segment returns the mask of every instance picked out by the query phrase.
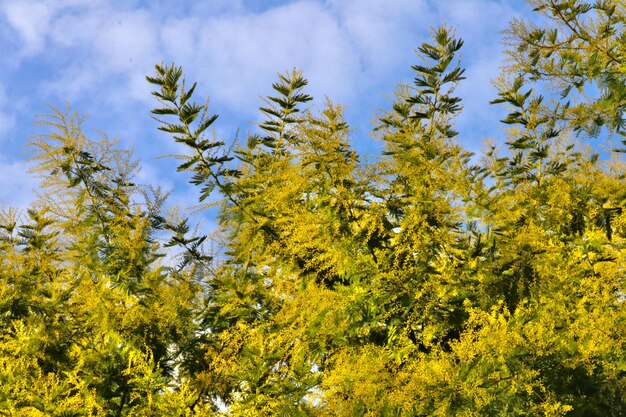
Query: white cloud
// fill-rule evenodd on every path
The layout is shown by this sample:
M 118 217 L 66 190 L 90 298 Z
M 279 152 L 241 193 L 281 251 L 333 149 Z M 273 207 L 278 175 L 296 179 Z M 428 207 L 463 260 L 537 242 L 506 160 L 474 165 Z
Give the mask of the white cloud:
M 215 100 L 235 108 L 255 101 L 259 94 L 270 92 L 269 88 L 276 78 L 276 74 L 295 67 L 302 68 L 311 82 L 311 91 L 317 95 L 327 93 L 340 99 L 346 99 L 354 93 L 354 81 L 359 78 L 358 58 L 357 54 L 331 14 L 318 3 L 310 2 L 296 2 L 258 14 L 248 14 L 210 19 L 201 27 L 194 68 L 203 69 L 203 78 L 210 83 L 211 94 Z
M 475 132 L 477 124 L 492 119 L 488 102 L 494 96 L 489 80 L 497 74 L 500 61 L 500 41 L 497 33 L 515 13 L 521 1 L 473 0 L 312 0 L 297 0 L 253 11 L 241 0 L 217 0 L 209 2 L 98 0 L 0 0 L 0 12 L 22 42 L 21 59 L 50 70 L 30 87 L 30 99 L 62 102 L 69 98 L 79 110 L 95 113 L 100 127 L 113 134 L 121 134 L 126 146 L 134 140 L 144 140 L 146 127 L 153 131 L 154 125 L 147 117 L 153 98 L 143 76 L 153 72 L 154 63 L 174 61 L 184 67 L 189 79 L 199 81 L 198 93 L 211 96 L 211 110 L 224 115 L 215 126 L 227 139 L 234 122 L 245 131 L 250 126 L 240 121 L 253 121 L 260 116 L 256 109 L 261 103 L 259 96 L 272 94 L 271 84 L 276 81 L 276 73 L 296 67 L 303 69 L 310 82 L 309 91 L 321 106 L 323 95 L 348 106 L 349 123 L 364 129 L 376 108 L 390 95 L 397 81 L 412 79 L 411 65 L 417 63 L 413 50 L 428 37 L 429 29 L 444 22 L 459 27 L 458 35 L 466 40 L 463 56 L 468 78 L 459 88 L 466 107 L 458 127 Z M 138 157 L 174 152 L 179 148 L 158 138 L 149 146 L 137 144 Z M 3 110 L 0 90 L 0 133 L 14 126 L 13 116 Z M 161 163 L 156 163 L 141 178 L 158 177 Z
M 198 35 L 200 31 L 197 28 L 202 25 L 197 17 L 183 17 L 181 18 L 168 18 L 162 24 L 159 31 L 159 38 L 164 52 L 177 62 L 184 63 L 193 61 L 195 52 L 198 50 Z
M 19 59 L 41 53 L 45 51 L 47 39 L 50 34 L 51 26 L 55 17 L 61 12 L 67 9 L 79 8 L 87 6 L 93 8 L 97 8 L 104 0 L 90 0 L 88 3 L 82 0 L 12 0 L 0 3 L 0 16 L 4 15 L 6 20 L 16 33 L 21 41 L 21 49 L 19 53 Z
M 27 168 L 26 164 L 22 162 L 8 162 L 5 158 L 0 158 L 0 205 L 5 207 L 9 206 L 24 210 L 34 201 L 36 196 L 33 190 L 37 188 L 38 181 L 31 176 L 26 174 Z
M 16 120 L 15 113 L 9 106 L 10 102 L 6 94 L 6 90 L 4 86 L 0 84 L 0 144 L 2 141 L 2 137 L 8 133 L 14 128 Z
M 151 72 L 155 62 L 174 60 L 198 79 L 217 104 L 252 115 L 259 103 L 258 96 L 271 93 L 270 86 L 278 73 L 296 67 L 303 68 L 311 83 L 309 89 L 318 99 L 326 95 L 342 103 L 358 100 L 362 94 L 385 94 L 366 90 L 374 86 L 388 86 L 397 82 L 389 78 L 400 71 L 412 77 L 408 66 L 414 62 L 413 50 L 426 35 L 431 25 L 436 25 L 446 18 L 450 24 L 460 26 L 459 35 L 465 38 L 474 50 L 498 48 L 499 41 L 494 34 L 510 16 L 511 6 L 485 0 L 450 0 L 444 5 L 428 0 L 403 0 L 394 2 L 393 7 L 381 0 L 356 0 L 296 1 L 258 13 L 246 12 L 241 1 L 232 2 L 220 1 L 212 10 L 196 5 L 181 15 L 166 14 L 165 6 L 157 8 L 151 2 L 145 9 L 123 10 L 113 2 L 96 5 L 76 0 L 66 0 L 58 7 L 38 12 L 45 3 L 37 2 L 33 20 L 26 19 L 25 2 L 17 3 L 11 16 L 22 16 L 20 29 L 24 37 L 30 39 L 30 50 L 40 50 L 46 38 L 52 45 L 80 57 L 69 64 L 60 77 L 46 82 L 46 90 L 64 98 L 88 97 L 98 90 L 98 98 L 116 106 L 129 99 L 145 102 L 151 99 L 144 75 Z M 183 13 L 183 6 L 172 6 L 177 11 Z M 494 59 L 492 63 L 496 68 L 499 63 Z
M 345 33 L 358 51 L 364 71 L 378 77 L 396 69 L 399 62 L 405 61 L 407 56 L 411 56 L 420 35 L 426 34 L 432 18 L 431 13 L 424 0 L 404 0 L 394 1 L 392 7 L 388 2 L 377 0 L 329 0 L 328 4 L 336 15 L 338 22 L 345 31 Z
M 72 63 L 61 77 L 45 84 L 48 89 L 62 96 L 77 97 L 84 95 L 91 95 L 98 90 L 98 99 L 108 100 L 112 105 L 130 99 L 144 99 L 149 96 L 149 89 L 144 80 L 144 76 L 158 58 L 158 40 L 154 18 L 144 10 L 126 11 L 117 11 L 105 8 L 96 8 L 60 15 L 51 27 L 51 37 L 57 46 L 76 52 L 83 58 Z M 102 88 L 105 83 L 109 88 Z
M 21 56 L 29 56 L 41 52 L 45 46 L 45 38 L 47 34 L 50 22 L 55 10 L 44 2 L 33 2 L 17 1 L 15 2 L 6 2 L 0 5 L 0 10 L 5 16 L 8 22 L 16 31 L 22 42 Z
M 156 29 L 150 15 L 142 11 L 133 11 L 135 12 L 109 13 L 104 16 L 100 14 L 99 25 L 91 37 L 92 41 L 93 52 L 97 57 L 96 63 L 105 64 L 114 71 L 131 71 L 137 67 L 153 61 L 157 55 L 156 34 Z
M 202 84 L 219 107 L 225 106 L 251 116 L 256 113 L 259 95 L 271 94 L 270 86 L 276 79 L 276 73 L 296 67 L 302 69 L 310 82 L 309 91 L 320 100 L 326 95 L 343 104 L 362 100 L 363 94 L 384 94 L 381 90 L 369 90 L 372 84 L 384 85 L 395 84 L 396 80 L 389 82 L 390 74 L 409 65 L 417 39 L 415 35 L 416 28 L 424 27 L 423 33 L 427 32 L 428 15 L 424 1 L 406 0 L 395 2 L 392 8 L 387 2 L 374 0 L 360 1 L 333 1 L 328 2 L 296 1 L 258 13 L 234 13 L 217 16 L 201 21 L 191 18 L 167 20 L 161 31 L 161 38 L 167 55 L 185 66 Z

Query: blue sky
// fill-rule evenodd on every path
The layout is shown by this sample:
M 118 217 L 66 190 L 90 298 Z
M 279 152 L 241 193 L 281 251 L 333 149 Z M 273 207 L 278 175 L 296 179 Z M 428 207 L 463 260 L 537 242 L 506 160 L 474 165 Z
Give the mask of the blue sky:
M 89 116 L 85 125 L 87 136 L 98 136 L 97 129 L 121 141 L 121 147 L 132 147 L 144 167 L 137 182 L 163 185 L 174 190 L 171 202 L 189 206 L 196 203 L 197 192 L 186 185 L 186 177 L 175 172 L 176 160 L 155 158 L 178 150 L 169 138 L 156 130 L 149 111 L 155 104 L 144 75 L 151 74 L 155 63 L 174 61 L 183 67 L 190 81 L 198 80 L 197 99 L 210 97 L 210 111 L 221 115 L 215 125 L 217 135 L 230 142 L 239 128 L 240 140 L 261 120 L 258 109 L 279 72 L 298 67 L 310 81 L 308 92 L 316 98 L 313 108 L 321 106 L 325 97 L 347 106 L 346 117 L 354 130 L 353 145 L 362 153 L 375 153 L 378 147 L 369 134 L 377 110 L 386 108 L 398 82 L 412 81 L 411 65 L 418 63 L 414 51 L 421 42 L 427 41 L 431 28 L 444 23 L 457 29 L 457 35 L 465 40 L 462 56 L 467 78 L 457 91 L 466 105 L 457 125 L 462 143 L 471 150 L 481 150 L 483 139 L 502 136 L 497 122 L 502 111 L 488 103 L 496 94 L 489 81 L 498 75 L 502 59 L 501 32 L 514 17 L 528 17 L 531 9 L 524 0 L 85 0 L 0 0 L 0 205 L 24 208 L 33 200 L 38 181 L 28 176 L 24 143 L 42 129 L 32 125 L 38 115 L 48 113 L 47 105 L 63 108 L 68 101 L 73 109 Z

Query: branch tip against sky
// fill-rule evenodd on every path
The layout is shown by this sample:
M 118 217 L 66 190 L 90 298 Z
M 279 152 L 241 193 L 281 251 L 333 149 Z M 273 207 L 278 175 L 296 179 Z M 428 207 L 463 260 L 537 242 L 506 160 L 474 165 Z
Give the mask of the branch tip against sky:
M 410 67 L 416 63 L 415 48 L 427 39 L 432 28 L 444 23 L 455 28 L 457 35 L 465 40 L 462 57 L 468 80 L 458 87 L 466 109 L 458 122 L 462 144 L 473 150 L 480 150 L 483 137 L 498 135 L 496 109 L 487 104 L 496 94 L 489 81 L 497 76 L 502 57 L 501 32 L 515 16 L 527 16 L 531 8 L 522 0 L 214 0 L 197 2 L 170 0 L 161 1 L 117 0 L 0 0 L 0 90 L 0 204 L 25 207 L 32 198 L 36 182 L 26 174 L 24 144 L 41 129 L 32 125 L 38 114 L 48 113 L 48 105 L 63 108 L 68 100 L 80 114 L 89 114 L 86 133 L 96 135 L 95 128 L 119 139 L 123 147 L 133 147 L 145 167 L 140 180 L 154 184 L 164 177 L 174 189 L 173 198 L 182 200 L 181 195 L 196 192 L 185 186 L 185 177 L 175 175 L 175 162 L 154 157 L 177 150 L 167 137 L 158 133 L 148 113 L 154 103 L 144 76 L 153 72 L 154 64 L 174 62 L 183 67 L 189 79 L 199 81 L 198 93 L 210 97 L 210 111 L 220 114 L 215 133 L 231 141 L 239 128 L 241 139 L 260 119 L 261 96 L 269 94 L 277 73 L 296 67 L 302 69 L 310 82 L 308 92 L 317 99 L 314 105 L 321 106 L 325 96 L 347 107 L 346 117 L 354 130 L 354 145 L 361 153 L 376 152 L 377 146 L 368 134 L 376 112 L 387 107 L 397 82 L 410 82 L 413 76 Z

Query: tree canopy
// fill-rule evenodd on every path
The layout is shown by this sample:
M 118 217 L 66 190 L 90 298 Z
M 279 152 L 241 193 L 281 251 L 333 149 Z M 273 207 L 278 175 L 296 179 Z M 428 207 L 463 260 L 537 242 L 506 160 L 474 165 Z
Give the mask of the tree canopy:
M 351 130 L 343 116 L 343 106 L 327 101 L 315 111 L 304 75 L 296 69 L 280 75 L 260 112 L 265 118 L 244 142 L 228 146 L 210 132 L 218 117 L 194 100 L 195 84 L 187 83 L 180 66 L 159 64 L 148 78 L 157 102 L 153 112 L 157 127 L 182 145 L 178 168 L 199 190 L 200 207 L 220 206 L 217 231 L 199 231 L 176 211 L 167 209 L 167 194 L 157 187 L 133 183 L 138 164 L 130 153 L 105 136 L 93 140 L 84 133 L 77 113 L 56 110 L 41 122 L 42 133 L 30 142 L 35 173 L 42 177 L 40 197 L 24 214 L 5 207 L 0 217 L 0 416 L 567 416 L 622 416 L 626 414 L 626 318 L 624 283 L 626 263 L 626 165 L 621 157 L 626 101 L 626 9 L 622 1 L 530 0 L 544 26 L 515 19 L 505 37 L 510 59 L 496 83 L 499 92 L 492 103 L 505 106 L 507 142 L 476 155 L 463 147 L 463 135 L 453 127 L 463 105 L 454 88 L 466 78 L 458 54 L 464 44 L 449 27 L 434 28 L 431 40 L 418 47 L 413 83 L 399 86 L 388 110 L 379 115 L 372 133 L 384 150 L 376 159 L 366 160 L 351 147 Z M 613 148 L 601 157 L 598 147 Z

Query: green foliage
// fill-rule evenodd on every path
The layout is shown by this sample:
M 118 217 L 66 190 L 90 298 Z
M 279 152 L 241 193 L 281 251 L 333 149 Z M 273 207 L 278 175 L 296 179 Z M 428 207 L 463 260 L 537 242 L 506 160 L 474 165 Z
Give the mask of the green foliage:
M 584 130 L 589 136 L 597 136 L 603 127 L 623 135 L 624 125 L 623 115 L 626 104 L 626 88 L 624 74 L 624 5 L 621 1 L 605 0 L 590 2 L 578 0 L 529 0 L 536 12 L 548 18 L 548 24 L 541 26 L 515 19 L 508 32 L 509 54 L 512 59 L 511 72 L 522 74 L 530 80 L 558 89 L 562 107 L 551 116 L 577 131 Z
M 453 120 L 463 108 L 453 89 L 465 78 L 457 56 L 463 44 L 447 27 L 434 30 L 432 42 L 420 45 L 413 84 L 399 86 L 390 110 L 380 116 L 373 135 L 384 144 L 381 157 L 365 163 L 350 145 L 351 133 L 341 106 L 327 101 L 318 112 L 307 108 L 306 79 L 296 70 L 280 75 L 260 112 L 266 118 L 244 143 L 227 148 L 222 140 L 206 138 L 216 117 L 192 100 L 196 85 L 186 88 L 181 67 L 156 65 L 156 75 L 148 77 L 160 105 L 153 110 L 160 128 L 187 149 L 178 170 L 190 172 L 201 202 L 220 205 L 219 226 L 212 239 L 192 232 L 188 219 L 162 213 L 167 197 L 159 190 L 133 184 L 136 162 L 107 138 L 87 139 L 77 115 L 56 111 L 42 123 L 49 130 L 31 142 L 36 171 L 42 178 L 41 198 L 23 214 L 7 208 L 0 215 L 0 412 L 1 416 L 159 416 L 163 415 L 304 416 L 623 416 L 626 412 L 626 359 L 624 266 L 626 257 L 625 166 L 616 153 L 605 161 L 582 144 L 603 126 L 621 133 L 622 24 L 625 14 L 620 2 L 531 1 L 538 11 L 551 19 L 545 29 L 515 20 L 508 37 L 513 64 L 496 82 L 500 92 L 493 102 L 505 105 L 510 112 L 502 122 L 508 136 L 503 151 L 492 145 L 479 161 L 458 142 Z M 602 96 L 566 103 L 589 82 L 599 82 Z M 552 95 L 545 85 L 558 86 L 562 94 Z
M 153 109 L 152 114 L 174 116 L 178 119 L 176 123 L 170 123 L 164 120 L 156 119 L 160 124 L 159 130 L 172 134 L 175 141 L 186 145 L 191 151 L 191 155 L 175 155 L 185 161 L 178 167 L 178 171 L 190 171 L 194 174 L 190 183 L 202 186 L 200 200 L 204 200 L 210 196 L 215 187 L 225 188 L 220 180 L 231 175 L 236 175 L 236 171 L 232 171 L 223 168 L 224 163 L 233 158 L 219 153 L 220 148 L 225 144 L 221 141 L 206 139 L 206 131 L 217 119 L 217 115 L 208 116 L 208 105 L 200 105 L 189 101 L 196 87 L 196 82 L 187 90 L 182 76 L 182 69 L 173 66 L 167 67 L 156 65 L 156 77 L 146 77 L 148 82 L 160 88 L 152 93 L 163 107 Z

